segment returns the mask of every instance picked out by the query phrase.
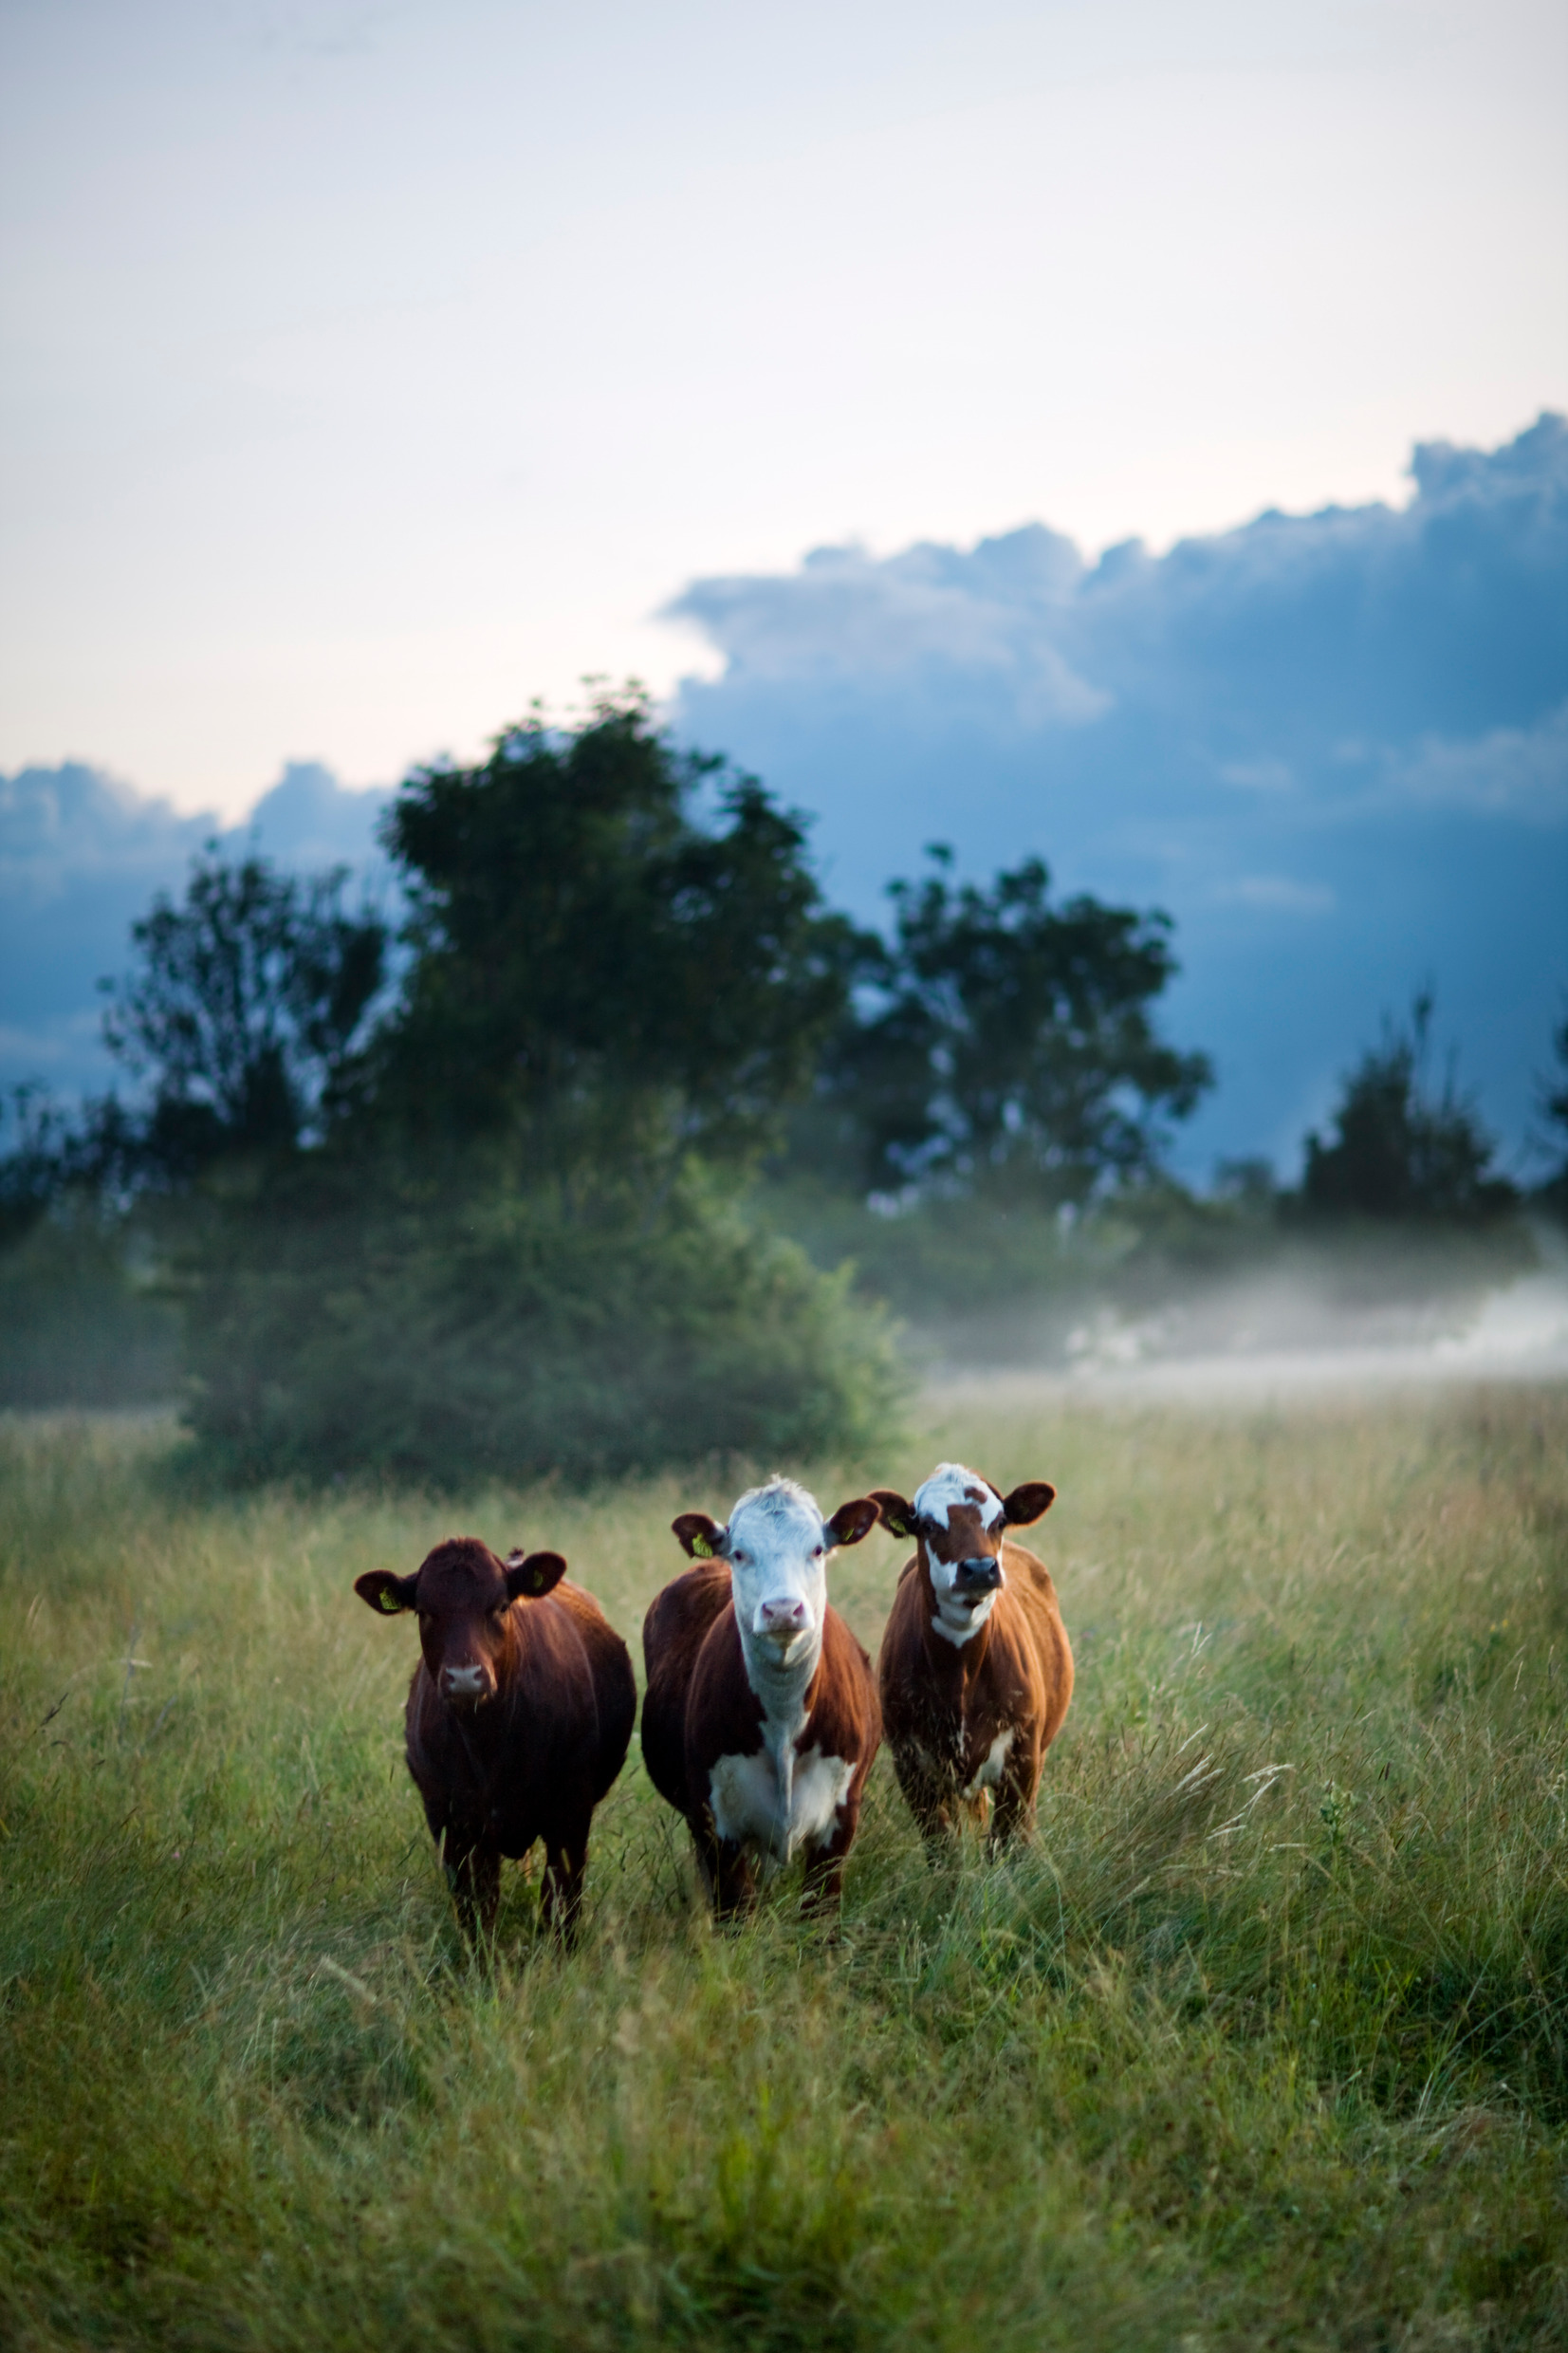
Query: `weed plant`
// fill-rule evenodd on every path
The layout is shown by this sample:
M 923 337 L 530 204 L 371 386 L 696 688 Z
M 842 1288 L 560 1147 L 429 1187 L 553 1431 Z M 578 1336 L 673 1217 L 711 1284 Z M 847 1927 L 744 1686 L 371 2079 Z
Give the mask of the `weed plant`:
M 410 1629 L 375 1621 L 349 1590 L 366 1566 L 411 1567 L 441 1533 L 560 1546 L 626 1634 L 679 1559 L 666 1526 L 677 1507 L 727 1508 L 734 1478 L 469 1491 L 460 1503 L 369 1490 L 206 1499 L 170 1481 L 167 1426 L 14 1425 L 0 1459 L 0 2341 L 30 2353 L 61 2348 L 695 2347 L 1557 2347 L 1568 2339 L 1568 1395 L 1539 1390 L 1230 1415 L 1089 1410 L 938 1397 L 877 1476 L 908 1491 L 940 1453 L 1058 1482 L 1061 1500 L 1041 1530 L 1080 1664 L 1073 1712 L 1046 1768 L 1038 1841 L 997 1864 L 973 1844 L 929 1871 L 882 1759 L 850 1866 L 839 1935 L 801 1925 L 785 1882 L 733 1934 L 709 1927 L 679 1826 L 632 1761 L 596 1823 L 583 1942 L 565 1957 L 535 1935 L 535 1883 L 509 1867 L 495 1947 L 473 1958 L 460 1945 L 398 1745 Z M 880 1534 L 832 1567 L 836 1602 L 874 1647 L 902 1555 Z M 800 1466 L 830 1506 L 856 1481 L 821 1462 Z

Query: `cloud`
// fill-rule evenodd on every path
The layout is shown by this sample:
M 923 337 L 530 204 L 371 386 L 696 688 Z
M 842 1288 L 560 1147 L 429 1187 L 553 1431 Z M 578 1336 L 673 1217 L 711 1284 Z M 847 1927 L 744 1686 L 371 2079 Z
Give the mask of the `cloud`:
M 1193 1130 L 1195 1155 L 1270 1147 L 1293 1160 L 1299 1113 L 1421 980 L 1432 979 L 1467 1073 L 1504 1136 L 1522 1136 L 1557 990 L 1568 974 L 1568 420 L 1547 414 L 1503 449 L 1417 446 L 1409 504 L 1261 515 L 1234 531 L 1183 541 L 1159 556 L 1134 540 L 1090 561 L 1039 523 L 967 548 L 924 544 L 880 560 L 857 547 L 818 550 L 791 573 L 696 581 L 668 609 L 705 632 L 723 667 L 682 685 L 673 711 L 681 734 L 727 750 L 816 817 L 815 838 L 835 894 L 870 917 L 889 874 L 913 871 L 927 840 L 950 840 L 969 872 L 1043 854 L 1062 883 L 1170 908 L 1186 973 L 1171 1002 L 1188 1040 L 1215 1051 L 1225 1084 Z
M 1532 824 L 1555 828 L 1568 821 L 1568 702 L 1564 702 L 1533 728 L 1498 728 L 1469 742 L 1453 742 L 1431 736 L 1391 762 L 1388 780 L 1392 789 L 1412 800 L 1517 818 Z
M 386 864 L 375 830 L 391 795 L 389 787 L 344 788 L 330 769 L 316 762 L 288 762 L 279 781 L 257 803 L 246 826 L 229 837 L 231 842 L 243 834 L 276 863 L 296 870 L 317 870 L 342 863 L 365 875 Z
M 1487 1117 L 1505 1139 L 1522 1138 L 1568 963 L 1568 422 L 1548 415 L 1501 450 L 1418 446 L 1410 504 L 1260 516 L 1234 531 L 1181 542 L 1161 556 L 1132 540 L 1087 563 L 1062 535 L 1036 523 L 960 548 L 927 542 L 881 559 L 858 547 L 817 549 L 791 572 L 698 580 L 669 609 L 706 633 L 722 669 L 683 685 L 671 715 L 682 738 L 726 750 L 808 813 L 831 895 L 866 917 L 883 913 L 886 880 L 915 871 L 927 842 L 949 840 L 970 875 L 1042 854 L 1061 886 L 1171 909 L 1184 972 L 1169 1002 L 1171 1033 L 1215 1054 L 1222 1084 L 1190 1132 L 1187 1167 L 1265 1149 L 1294 1167 L 1302 1130 L 1381 1019 L 1427 981 Z M 123 967 L 129 925 L 159 888 L 175 889 L 212 827 L 85 766 L 0 776 L 0 1081 L 44 1073 L 63 1086 L 104 1084 L 109 1069 L 96 1042 L 95 979 Z M 318 764 L 293 761 L 230 841 L 304 868 L 341 862 L 376 874 L 375 823 L 386 794 L 348 792 Z
M 166 801 L 141 796 L 131 787 L 89 766 L 70 761 L 53 769 L 29 768 L 0 779 L 0 898 L 46 905 L 89 877 L 119 878 L 139 873 L 161 874 L 195 849 L 217 822 L 210 817 L 180 818 Z
M 101 1043 L 99 979 L 126 968 L 131 926 L 160 890 L 178 894 L 193 856 L 215 836 L 231 855 L 254 847 L 282 866 L 306 871 L 346 863 L 376 888 L 388 875 L 375 843 L 374 824 L 388 796 L 385 790 L 349 791 L 319 764 L 290 763 L 244 825 L 224 831 L 212 813 L 182 816 L 168 804 L 83 763 L 30 768 L 0 778 L 0 1085 L 38 1077 L 63 1093 L 105 1086 L 114 1069 Z
M 927 543 L 880 562 L 857 546 L 816 548 L 788 578 L 736 576 L 695 583 L 668 608 L 667 617 L 697 625 L 725 649 L 729 677 L 783 689 L 806 681 L 817 691 L 838 682 L 858 693 L 875 681 L 895 694 L 953 697 L 978 687 L 991 719 L 1005 727 L 1077 724 L 1101 714 L 1110 698 L 1077 674 L 1053 635 L 1082 580 L 1083 563 L 1072 542 L 1038 524 L 982 543 L 967 553 Z

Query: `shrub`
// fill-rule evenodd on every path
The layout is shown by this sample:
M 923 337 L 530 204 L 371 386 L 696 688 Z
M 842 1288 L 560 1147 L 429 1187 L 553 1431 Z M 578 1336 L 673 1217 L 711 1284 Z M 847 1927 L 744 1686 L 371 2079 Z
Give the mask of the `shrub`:
M 352 1203 L 270 1197 L 264 1216 L 236 1202 L 218 1209 L 189 1266 L 188 1351 L 194 1382 L 190 1416 L 208 1460 L 243 1478 L 376 1470 L 441 1486 L 493 1475 L 513 1480 L 553 1469 L 575 1476 L 649 1468 L 717 1452 L 772 1460 L 824 1449 L 854 1454 L 882 1435 L 900 1385 L 889 1330 L 879 1311 L 850 1299 L 846 1277 L 819 1274 L 797 1246 L 747 1221 L 732 1196 L 690 1166 L 653 1205 L 609 1181 L 587 1195 L 499 1183 L 452 1200 L 394 1195 Z

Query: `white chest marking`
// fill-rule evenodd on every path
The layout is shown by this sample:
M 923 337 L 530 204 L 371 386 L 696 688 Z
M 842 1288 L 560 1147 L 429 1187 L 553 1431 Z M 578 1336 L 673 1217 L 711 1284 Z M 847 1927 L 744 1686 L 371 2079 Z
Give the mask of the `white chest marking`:
M 834 1837 L 838 1814 L 854 1776 L 854 1765 L 813 1747 L 797 1756 L 786 1751 L 783 1774 L 766 1746 L 751 1755 L 728 1755 L 716 1761 L 710 1773 L 710 1801 L 715 1827 L 723 1839 L 756 1846 L 766 1866 L 781 1866 L 808 1841 L 826 1847 Z
M 1000 1781 L 1005 1764 L 1015 1735 L 1015 1727 L 1006 1727 L 997 1734 L 972 1780 L 963 1791 L 967 1799 L 976 1798 L 984 1789 L 993 1787 Z

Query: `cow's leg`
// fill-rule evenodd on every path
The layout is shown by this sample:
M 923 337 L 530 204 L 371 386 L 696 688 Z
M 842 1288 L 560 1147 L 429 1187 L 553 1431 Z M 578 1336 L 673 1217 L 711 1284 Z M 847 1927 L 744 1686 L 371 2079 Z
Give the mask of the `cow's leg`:
M 825 1843 L 813 1849 L 806 1862 L 801 1903 L 802 1917 L 816 1918 L 833 1918 L 840 1907 L 843 1871 L 858 1824 L 858 1805 L 840 1806 L 832 1837 Z
M 1025 1755 L 1018 1771 L 1005 1769 L 994 1791 L 994 1806 L 988 1842 L 989 1851 L 994 1855 L 1015 1837 L 1026 1839 L 1033 1833 L 1039 1776 L 1039 1763 Z
M 895 1767 L 900 1788 L 922 1837 L 928 1860 L 933 1866 L 950 1858 L 957 1828 L 952 1792 L 944 1787 L 920 1760 L 895 1754 Z
M 744 1846 L 719 1836 L 707 1812 L 691 1824 L 699 1869 L 717 1919 L 729 1919 L 745 1915 L 755 1902 L 755 1885 L 751 1865 Z
M 444 1864 L 461 1926 L 470 1940 L 493 1936 L 498 1905 L 501 1858 L 493 1843 L 449 1826 L 444 1843 Z
M 554 1826 L 544 1834 L 544 1862 L 541 1903 L 542 1919 L 546 1929 L 554 1931 L 568 1948 L 575 1942 L 580 1918 L 591 1816 L 558 1828 Z

